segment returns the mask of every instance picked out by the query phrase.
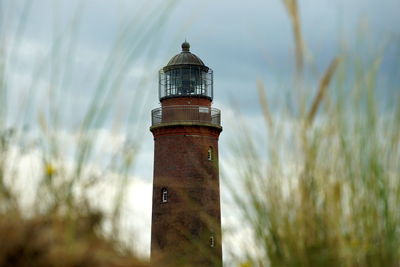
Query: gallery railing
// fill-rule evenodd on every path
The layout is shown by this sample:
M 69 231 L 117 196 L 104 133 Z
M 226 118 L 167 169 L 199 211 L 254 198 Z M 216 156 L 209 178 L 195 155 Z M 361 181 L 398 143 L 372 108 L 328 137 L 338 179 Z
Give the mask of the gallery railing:
M 202 123 L 214 125 L 219 127 L 221 124 L 221 117 L 220 110 L 215 108 L 208 107 L 202 106 L 167 106 L 152 110 L 152 126 L 156 126 L 164 124 L 177 123 L 183 122 L 198 123 Z

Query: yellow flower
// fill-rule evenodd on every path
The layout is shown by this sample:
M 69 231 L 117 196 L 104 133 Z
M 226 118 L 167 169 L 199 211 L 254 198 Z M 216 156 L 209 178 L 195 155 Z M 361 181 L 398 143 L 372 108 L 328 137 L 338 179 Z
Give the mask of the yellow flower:
M 51 176 L 55 174 L 56 173 L 56 169 L 55 168 L 51 163 L 47 163 L 45 167 L 45 174 L 49 176 Z
M 239 267 L 250 267 L 253 265 L 248 261 L 246 262 L 240 263 Z

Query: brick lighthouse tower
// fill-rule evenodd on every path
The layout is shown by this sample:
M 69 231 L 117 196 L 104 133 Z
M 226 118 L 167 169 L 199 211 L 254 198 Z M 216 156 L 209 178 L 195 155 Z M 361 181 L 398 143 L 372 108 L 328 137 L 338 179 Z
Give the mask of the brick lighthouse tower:
M 151 259 L 160 266 L 171 264 L 175 266 L 222 266 L 221 228 L 218 159 L 218 138 L 222 128 L 220 124 L 220 110 L 211 107 L 213 96 L 213 71 L 204 64 L 200 58 L 190 52 L 190 45 L 185 41 L 182 45 L 182 52 L 173 57 L 159 72 L 159 97 L 162 107 L 152 110 L 152 125 L 150 129 L 154 136 L 154 170 L 152 208 Z

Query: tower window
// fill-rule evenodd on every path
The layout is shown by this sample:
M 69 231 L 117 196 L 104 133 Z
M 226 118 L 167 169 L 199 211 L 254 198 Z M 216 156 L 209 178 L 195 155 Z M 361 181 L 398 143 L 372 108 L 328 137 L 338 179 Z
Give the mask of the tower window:
M 161 191 L 161 195 L 162 201 L 160 202 L 164 203 L 167 203 L 168 201 L 168 190 L 165 188 L 164 187 Z
M 215 239 L 213 235 L 211 235 L 209 240 L 210 246 L 211 247 L 215 247 Z
M 209 161 L 213 160 L 213 151 L 212 147 L 209 147 L 207 154 L 207 158 Z

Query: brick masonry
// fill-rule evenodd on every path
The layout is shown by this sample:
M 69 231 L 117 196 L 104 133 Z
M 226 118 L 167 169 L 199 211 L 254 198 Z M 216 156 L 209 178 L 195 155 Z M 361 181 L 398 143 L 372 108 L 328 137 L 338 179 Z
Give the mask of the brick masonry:
M 165 106 L 184 105 L 192 105 L 205 106 L 209 107 L 211 106 L 211 102 L 210 100 L 206 98 L 196 97 L 175 97 L 173 98 L 168 98 L 163 100 L 161 104 L 164 108 Z
M 156 127 L 151 129 L 154 136 L 154 170 L 152 216 L 151 256 L 153 261 L 157 259 L 180 261 L 191 266 L 222 266 L 221 227 L 218 158 L 218 138 L 222 128 L 199 124 L 197 125 L 173 125 Z M 192 105 L 211 106 L 211 101 L 207 99 L 195 98 L 175 98 L 162 100 L 162 106 L 175 105 Z M 164 187 L 168 190 L 168 199 L 167 203 L 162 203 L 162 191 Z M 208 160 L 208 151 L 212 147 L 212 160 Z M 212 247 L 211 238 L 215 239 Z

